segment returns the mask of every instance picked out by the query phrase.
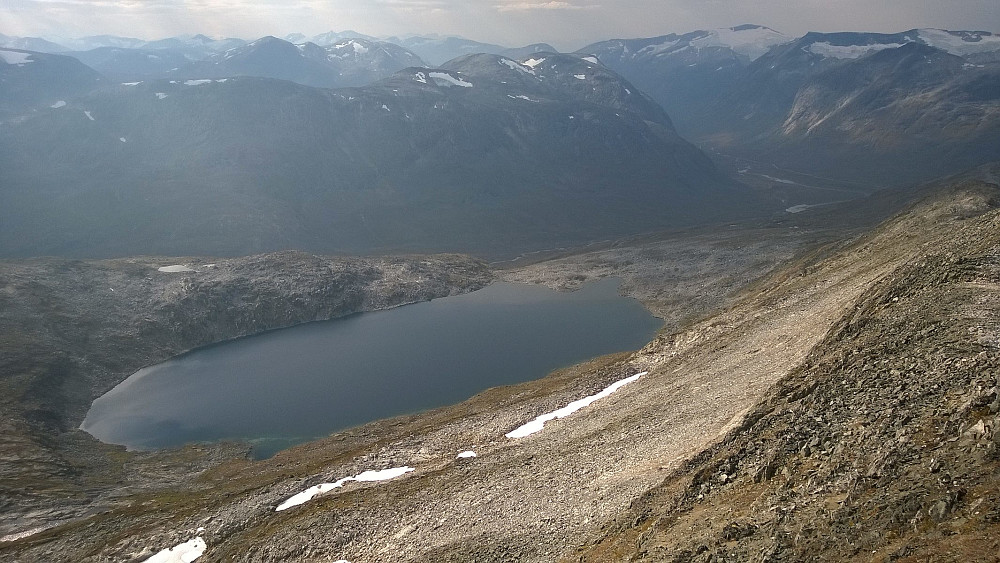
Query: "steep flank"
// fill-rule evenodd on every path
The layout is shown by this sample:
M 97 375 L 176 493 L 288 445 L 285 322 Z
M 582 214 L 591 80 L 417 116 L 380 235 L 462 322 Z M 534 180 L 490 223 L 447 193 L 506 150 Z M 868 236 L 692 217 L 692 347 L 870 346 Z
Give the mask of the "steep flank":
M 680 467 L 604 529 L 603 537 L 574 554 L 573 561 L 865 560 L 888 561 L 993 561 L 998 553 L 1000 458 L 998 371 L 1000 367 L 1000 215 L 997 211 L 997 185 L 970 182 L 915 207 L 856 246 L 854 252 L 877 254 L 878 240 L 893 237 L 913 255 L 864 293 L 795 370 L 780 380 L 721 442 Z M 937 232 L 933 243 L 907 244 L 905 239 L 926 233 Z

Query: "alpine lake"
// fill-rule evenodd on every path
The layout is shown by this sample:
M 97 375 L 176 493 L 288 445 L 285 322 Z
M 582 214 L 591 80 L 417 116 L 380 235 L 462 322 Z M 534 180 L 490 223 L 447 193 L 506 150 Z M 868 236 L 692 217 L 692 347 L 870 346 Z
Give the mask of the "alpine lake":
M 663 323 L 634 300 L 618 295 L 619 280 L 610 278 L 588 283 L 574 292 L 561 292 L 537 286 L 498 282 L 475 292 L 379 311 L 362 313 L 331 321 L 315 322 L 203 347 L 137 372 L 94 402 L 81 428 L 102 441 L 138 449 L 168 448 L 194 442 L 237 440 L 252 443 L 254 457 L 266 459 L 281 449 L 375 420 L 458 403 L 486 389 L 541 378 L 553 370 L 605 354 L 636 349 L 649 342 Z

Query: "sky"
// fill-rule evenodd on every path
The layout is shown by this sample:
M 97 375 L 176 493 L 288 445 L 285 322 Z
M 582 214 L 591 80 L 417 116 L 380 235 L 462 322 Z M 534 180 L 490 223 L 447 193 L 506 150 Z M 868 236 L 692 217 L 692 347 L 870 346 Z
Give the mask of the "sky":
M 603 39 L 644 37 L 753 23 L 765 25 L 789 35 L 801 35 L 808 31 L 871 31 L 896 32 L 919 27 L 1000 32 L 1000 0 L 0 0 L 0 33 L 15 36 L 70 37 L 109 34 L 152 40 L 176 35 L 202 33 L 207 35 L 253 39 L 266 35 L 284 36 L 295 31 L 310 36 L 329 31 L 351 30 L 379 37 L 412 34 L 457 35 L 511 47 L 546 41 L 560 50 L 573 50 Z

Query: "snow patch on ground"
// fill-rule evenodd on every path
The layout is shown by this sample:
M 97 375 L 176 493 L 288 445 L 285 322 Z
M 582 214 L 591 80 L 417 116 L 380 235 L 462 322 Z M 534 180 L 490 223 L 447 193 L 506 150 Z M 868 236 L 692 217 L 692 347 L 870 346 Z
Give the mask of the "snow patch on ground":
M 642 372 L 616 382 L 596 394 L 574 401 L 563 407 L 554 411 L 540 415 L 531 421 L 506 434 L 506 438 L 521 438 L 541 431 L 545 423 L 554 419 L 566 417 L 588 406 L 598 400 L 609 396 L 622 387 L 640 378 L 649 372 Z
M 580 80 L 585 80 L 586 78 L 586 76 L 582 74 L 575 74 L 574 77 Z
M 808 50 L 813 53 L 827 58 L 846 59 L 856 59 L 874 52 L 902 47 L 904 45 L 899 43 L 881 44 L 859 45 L 849 45 L 845 46 L 833 45 L 828 42 L 819 42 L 809 45 Z
M 523 63 L 524 65 L 529 67 L 533 69 L 546 60 L 545 58 L 536 59 L 534 58 L 530 58 Z
M 10 534 L 0 537 L 0 543 L 16 541 L 34 535 L 43 531 L 47 529 L 46 527 L 38 527 L 21 532 Z
M 468 450 L 466 451 L 461 452 L 455 457 L 458 459 L 464 459 L 473 458 L 477 457 L 477 455 L 474 451 Z
M 161 100 L 169 96 L 165 93 L 161 92 L 157 92 L 156 94 L 155 92 L 156 97 Z
M 426 84 L 427 82 L 425 73 L 421 72 L 417 72 L 415 75 L 415 81 Z
M 808 209 L 815 207 L 815 205 L 801 204 L 797 205 L 787 208 L 785 211 L 792 214 L 799 213 Z
M 90 111 L 84 110 L 83 112 L 89 120 L 94 121 L 95 121 L 95 119 L 92 115 Z
M 142 81 L 138 81 L 140 82 L 135 82 L 121 83 L 122 86 L 136 86 L 142 83 Z
M 452 74 L 441 72 L 430 72 L 429 74 L 430 78 L 444 81 L 452 85 L 463 87 L 473 87 L 472 83 L 468 82 L 461 78 L 450 75 Z
M 784 184 L 790 184 L 794 185 L 796 182 L 789 180 L 774 177 L 769 175 L 761 174 L 762 177 L 770 180 L 776 182 Z
M 593 64 L 601 64 L 597 57 L 593 56 L 584 56 L 586 57 L 582 57 L 582 60 L 589 62 Z
M 29 58 L 32 53 L 25 53 L 0 49 L 0 59 L 2 59 L 8 64 L 22 66 L 34 62 L 34 60 Z
M 158 267 L 158 272 L 173 273 L 195 272 L 197 271 L 185 265 L 172 265 L 168 266 Z
M 120 137 L 119 140 L 123 143 L 127 143 L 127 139 L 124 137 Z
M 195 79 L 193 80 L 188 80 L 184 82 L 185 85 L 192 86 L 208 84 L 214 81 L 210 79 Z
M 519 99 L 531 102 L 533 102 L 537 103 L 537 100 L 534 100 L 525 95 L 512 95 L 508 94 L 507 96 L 512 99 Z
M 153 556 L 145 560 L 143 563 L 190 563 L 196 560 L 203 554 L 207 547 L 205 542 L 200 536 L 194 539 L 169 549 L 165 549 Z
M 414 468 L 405 466 L 376 471 L 372 470 L 363 472 L 355 476 L 343 478 L 333 483 L 323 483 L 309 488 L 287 499 L 276 507 L 275 511 L 282 511 L 303 504 L 318 495 L 340 487 L 345 483 L 350 481 L 367 482 L 373 482 L 393 479 L 415 470 Z
M 61 108 L 67 105 L 65 101 L 61 100 L 56 102 L 50 106 L 51 108 L 56 109 Z

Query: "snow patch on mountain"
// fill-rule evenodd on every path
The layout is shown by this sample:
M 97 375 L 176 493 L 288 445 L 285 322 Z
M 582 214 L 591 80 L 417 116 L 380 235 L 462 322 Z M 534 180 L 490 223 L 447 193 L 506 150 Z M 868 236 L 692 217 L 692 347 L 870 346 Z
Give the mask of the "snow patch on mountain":
M 529 67 L 533 69 L 546 60 L 545 58 L 535 59 L 537 58 L 530 58 L 523 63 L 524 65 Z
M 51 108 L 56 109 L 61 108 L 67 105 L 65 101 L 61 100 L 59 100 L 50 106 Z
M 826 58 L 847 59 L 856 59 L 878 51 L 902 47 L 904 45 L 900 43 L 857 45 L 834 45 L 829 42 L 817 42 L 810 44 L 807 48 L 808 51 Z
M 531 421 L 506 434 L 506 438 L 522 438 L 542 430 L 546 422 L 559 418 L 564 418 L 588 406 L 598 400 L 609 396 L 622 387 L 635 381 L 649 372 L 641 372 L 630 377 L 617 381 L 600 392 L 572 402 L 564 407 L 551 412 L 540 415 Z
M 340 487 L 349 481 L 368 482 L 374 482 L 394 479 L 415 470 L 413 467 L 404 466 L 382 470 L 371 470 L 363 472 L 355 476 L 343 478 L 333 483 L 323 483 L 309 488 L 287 499 L 276 507 L 275 511 L 282 511 L 303 504 L 318 495 Z
M 763 26 L 747 26 L 729 28 L 715 29 L 706 31 L 704 36 L 690 41 L 690 45 L 698 50 L 709 47 L 727 47 L 740 54 L 746 56 L 752 60 L 756 60 L 774 46 L 790 42 L 792 39 L 779 32 Z
M 30 58 L 33 54 L 27 53 L 0 49 L 0 59 L 2 59 L 8 64 L 22 66 L 34 62 L 34 60 Z
M 473 84 L 459 77 L 456 77 L 448 73 L 442 72 L 431 72 L 427 75 L 433 79 L 444 81 L 446 83 L 451 85 L 469 88 L 474 86 Z
M 176 273 L 195 272 L 197 271 L 185 265 L 170 265 L 157 268 L 159 272 L 170 273 Z
M 940 49 L 957 56 L 965 56 L 978 53 L 1000 51 L 1000 36 L 987 32 L 950 31 L 938 29 L 921 29 L 917 31 L 919 39 L 929 46 Z
M 507 66 L 513 70 L 516 70 L 528 74 L 535 75 L 535 71 L 529 68 L 525 68 L 525 66 L 518 63 L 509 59 L 502 58 L 499 60 L 499 64 Z
M 196 560 L 203 554 L 207 547 L 205 542 L 200 536 L 171 548 L 162 550 L 142 563 L 190 563 Z

